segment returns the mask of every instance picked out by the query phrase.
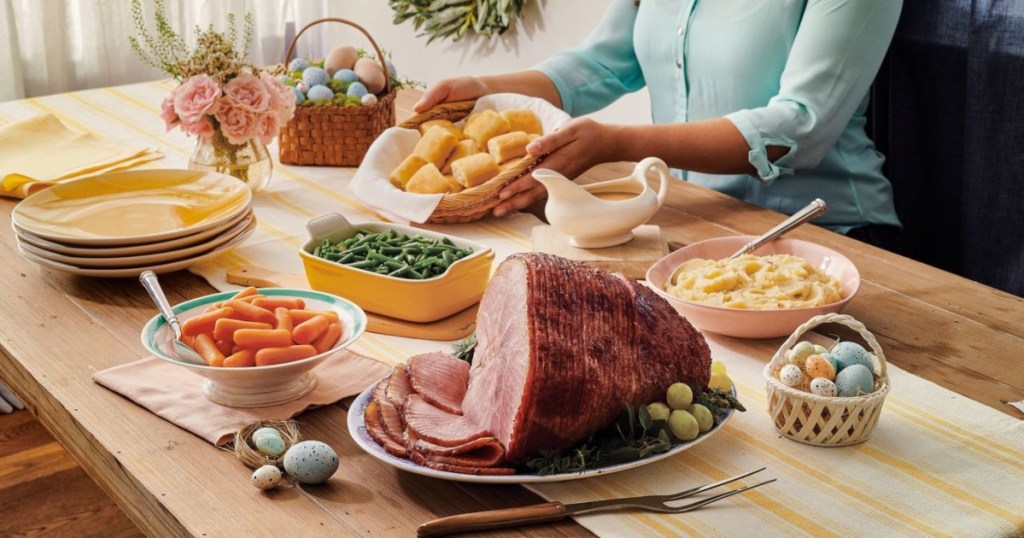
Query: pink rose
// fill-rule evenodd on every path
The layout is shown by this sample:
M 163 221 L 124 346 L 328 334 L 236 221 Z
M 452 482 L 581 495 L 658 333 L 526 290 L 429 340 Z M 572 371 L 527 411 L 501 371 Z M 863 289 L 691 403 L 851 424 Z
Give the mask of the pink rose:
M 221 99 L 215 118 L 220 122 L 221 131 L 230 143 L 236 145 L 243 144 L 253 137 L 257 121 L 257 115 L 230 97 L 225 97 Z
M 180 120 L 174 109 L 174 102 L 175 92 L 173 92 L 164 98 L 161 104 L 161 117 L 165 122 L 166 131 L 168 131 L 177 126 Z
M 277 78 L 264 74 L 260 77 L 270 95 L 270 109 L 276 112 L 280 124 L 286 123 L 294 116 L 295 104 L 295 96 L 290 88 L 282 83 Z
M 267 111 L 270 105 L 271 96 L 264 84 L 254 75 L 250 73 L 242 73 L 229 81 L 224 87 L 224 95 L 234 100 L 240 106 L 251 112 L 258 114 Z
M 197 121 L 189 123 L 181 122 L 181 129 L 188 134 L 203 137 L 207 137 L 212 135 L 214 131 L 213 127 L 209 120 L 204 117 Z
M 216 112 L 217 103 L 222 94 L 221 89 L 215 80 L 207 75 L 203 74 L 194 76 L 186 80 L 174 93 L 174 110 L 183 123 L 195 123 L 205 115 Z
M 280 125 L 278 115 L 275 111 L 268 111 L 258 116 L 255 127 L 254 135 L 259 138 L 264 145 L 269 145 L 278 134 L 280 130 Z

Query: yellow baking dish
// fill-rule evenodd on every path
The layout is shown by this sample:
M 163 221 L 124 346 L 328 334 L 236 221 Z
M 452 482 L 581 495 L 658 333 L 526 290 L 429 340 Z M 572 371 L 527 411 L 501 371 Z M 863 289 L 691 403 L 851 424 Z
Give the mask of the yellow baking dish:
M 380 222 L 351 224 L 341 214 L 331 213 L 311 219 L 306 225 L 311 239 L 303 245 L 299 252 L 302 259 L 308 283 L 312 289 L 338 295 L 354 302 L 366 311 L 413 322 L 430 322 L 439 320 L 461 311 L 479 302 L 489 279 L 494 254 L 491 248 L 483 244 L 453 236 L 412 227 Z M 336 243 L 354 236 L 360 228 L 377 233 L 393 229 L 401 233 L 439 239 L 447 237 L 459 248 L 471 247 L 474 253 L 455 262 L 441 275 L 421 280 L 414 280 L 389 276 L 354 268 L 315 256 L 312 251 L 326 239 Z

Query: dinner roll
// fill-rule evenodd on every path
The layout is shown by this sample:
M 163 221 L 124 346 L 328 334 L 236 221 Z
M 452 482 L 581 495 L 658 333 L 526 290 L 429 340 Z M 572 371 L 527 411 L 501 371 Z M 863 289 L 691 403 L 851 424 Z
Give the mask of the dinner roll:
M 421 157 L 426 161 L 433 164 L 438 168 L 442 167 L 457 144 L 458 140 L 453 134 L 442 127 L 438 126 L 434 126 L 427 130 L 415 147 L 413 153 Z
M 452 191 L 452 187 L 436 165 L 432 163 L 427 163 L 414 174 L 409 180 L 406 185 L 406 191 L 411 192 L 425 194 L 444 194 Z
M 516 158 L 526 155 L 526 147 L 530 142 L 529 136 L 524 131 L 517 131 L 492 137 L 488 142 L 488 151 L 498 164 L 501 164 Z
M 414 154 L 410 154 L 392 171 L 389 177 L 389 181 L 395 186 L 400 189 L 405 189 L 406 185 L 412 176 L 428 162 L 418 155 Z
M 451 174 L 451 163 L 462 158 L 482 151 L 473 139 L 468 138 L 458 143 L 441 170 L 445 174 Z
M 467 137 L 474 139 L 481 148 L 486 148 L 489 140 L 495 136 L 510 132 L 508 122 L 494 110 L 487 109 L 471 114 L 466 121 L 463 131 Z
M 500 114 L 508 122 L 510 131 L 522 131 L 528 134 L 543 134 L 542 127 L 539 119 L 533 111 L 526 109 L 503 110 Z
M 460 141 L 466 138 L 465 135 L 461 129 L 449 120 L 441 119 L 436 119 L 432 120 L 429 120 L 421 124 L 418 128 L 422 137 L 429 129 L 436 126 L 444 129 L 453 134 Z
M 470 188 L 485 183 L 499 174 L 501 170 L 489 153 L 477 153 L 458 160 L 452 163 L 452 171 L 455 178 L 463 187 Z

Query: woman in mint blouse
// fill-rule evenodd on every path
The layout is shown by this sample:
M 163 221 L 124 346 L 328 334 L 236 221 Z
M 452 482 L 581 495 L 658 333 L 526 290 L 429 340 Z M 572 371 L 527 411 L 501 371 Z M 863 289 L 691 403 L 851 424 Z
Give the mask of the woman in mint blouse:
M 828 203 L 829 211 L 814 223 L 891 247 L 899 226 L 893 203 L 891 185 L 880 171 L 884 159 L 863 131 L 869 88 L 895 31 L 902 0 L 612 0 L 602 21 L 581 46 L 556 54 L 530 71 L 493 76 L 449 78 L 428 89 L 416 107 L 419 112 L 439 102 L 475 98 L 488 93 L 513 92 L 542 97 L 576 116 L 599 110 L 624 94 L 648 87 L 654 125 L 609 125 L 581 117 L 533 142 L 527 149 L 533 154 L 551 153 L 543 164 L 573 178 L 602 161 L 638 161 L 651 155 L 664 159 L 684 179 L 790 215 L 818 196 Z M 496 216 L 525 207 L 545 196 L 543 187 L 527 176 L 504 188 Z

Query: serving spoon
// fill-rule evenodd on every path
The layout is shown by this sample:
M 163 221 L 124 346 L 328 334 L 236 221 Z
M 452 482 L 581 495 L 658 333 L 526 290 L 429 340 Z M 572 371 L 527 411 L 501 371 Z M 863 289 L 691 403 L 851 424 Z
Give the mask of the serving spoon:
M 179 320 L 173 311 L 160 285 L 156 275 L 152 270 L 146 270 L 140 274 L 140 281 L 164 318 L 174 335 L 174 348 L 176 356 L 183 362 L 206 366 L 207 362 L 194 350 L 182 341 L 182 332 Z
M 753 251 L 768 242 L 775 239 L 800 225 L 813 219 L 827 211 L 827 205 L 822 199 L 818 198 L 796 213 L 767 232 L 756 238 L 728 257 L 727 259 L 733 259 Z

